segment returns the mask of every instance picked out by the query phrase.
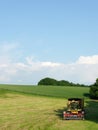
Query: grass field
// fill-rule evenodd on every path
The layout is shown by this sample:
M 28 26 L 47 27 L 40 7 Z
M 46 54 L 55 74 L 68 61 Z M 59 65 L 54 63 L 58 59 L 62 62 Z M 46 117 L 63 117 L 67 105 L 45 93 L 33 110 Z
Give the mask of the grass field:
M 8 90 L 14 91 L 31 94 L 35 95 L 46 96 L 63 98 L 78 97 L 82 97 L 86 98 L 86 96 L 87 96 L 89 92 L 89 88 L 88 87 L 84 88 L 86 87 L 73 87 L 57 86 L 32 86 L 28 85 L 30 86 L 26 85 L 0 85 L 0 89 L 1 88 Z
M 66 98 L 70 96 L 76 96 L 74 95 L 75 93 L 78 98 L 83 96 L 87 93 L 89 89 L 85 88 L 82 90 L 81 90 L 83 88 L 80 88 L 80 91 L 83 91 L 79 92 L 79 89 L 78 87 L 77 89 L 73 87 L 73 89 L 70 87 L 68 90 L 65 86 L 65 89 L 62 87 L 63 88 L 58 88 L 58 90 L 55 90 L 56 87 L 53 87 L 53 91 L 52 92 L 52 86 L 46 90 L 45 91 L 44 86 L 36 87 L 32 88 L 30 85 L 28 90 L 27 87 L 27 86 L 17 86 L 4 85 L 0 85 L 0 130 L 79 130 L 98 130 L 98 102 L 90 99 L 86 97 L 85 100 L 86 118 L 83 122 L 83 120 L 73 120 L 67 121 L 62 119 L 62 113 L 67 102 L 67 100 Z M 61 90 L 64 91 L 65 90 L 65 95 L 63 91 L 63 95 L 64 96 L 59 95 Z M 45 94 L 40 92 L 43 87 Z M 48 90 L 51 90 L 48 94 L 45 92 L 48 92 Z M 25 93 L 21 93 L 17 91 L 22 91 Z M 10 88 L 11 91 L 8 90 L 6 90 Z M 13 90 L 15 91 L 13 93 L 12 89 Z M 16 87 L 17 89 L 17 90 L 15 89 Z M 76 90 L 77 91 L 73 90 L 76 89 Z M 39 87 L 39 92 L 38 90 Z M 29 91 L 32 90 L 31 92 Z M 26 93 L 27 90 L 27 95 Z M 3 86 L 3 90 L 2 88 Z M 70 88 L 70 92 L 69 90 Z M 69 96 L 68 94 L 69 92 Z M 79 95 L 79 94 L 80 93 L 80 96 Z M 49 98 L 48 96 L 49 94 Z

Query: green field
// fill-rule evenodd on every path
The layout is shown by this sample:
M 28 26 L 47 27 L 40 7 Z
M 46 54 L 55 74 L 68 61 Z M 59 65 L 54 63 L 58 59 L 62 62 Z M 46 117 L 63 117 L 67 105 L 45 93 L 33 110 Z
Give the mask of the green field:
M 79 87 L 75 88 L 76 87 L 70 87 L 46 86 L 28 86 L 8 85 L 0 85 L 0 130 L 79 130 L 98 130 L 98 102 L 93 100 L 91 100 L 87 97 L 89 90 L 89 88 L 83 88 Z M 84 121 L 82 120 L 71 120 L 67 121 L 62 119 L 62 113 L 66 105 L 68 96 L 69 97 L 82 97 L 86 100 L 85 101 L 86 119 Z
M 60 86 L 38 86 L 22 85 L 0 85 L 0 88 L 4 88 L 3 89 L 19 92 L 24 93 L 28 94 L 26 93 L 33 95 L 31 94 L 35 95 L 46 96 L 63 98 L 78 97 L 82 97 L 86 98 L 86 96 L 87 96 L 89 92 L 89 88 L 88 87 L 84 88 L 86 87 L 72 87 L 68 86 L 70 87 Z

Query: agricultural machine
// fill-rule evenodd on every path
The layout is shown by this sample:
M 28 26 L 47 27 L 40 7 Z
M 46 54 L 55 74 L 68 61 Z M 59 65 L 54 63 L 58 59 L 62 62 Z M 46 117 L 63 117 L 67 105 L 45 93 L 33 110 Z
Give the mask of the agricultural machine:
M 84 120 L 84 113 L 85 115 L 84 110 L 84 99 L 78 98 L 69 98 L 68 101 L 67 107 L 65 111 L 63 113 L 63 118 L 66 120 L 72 120 L 70 119 L 74 120 L 77 119 L 75 120 L 80 120 L 78 119 L 83 120 Z

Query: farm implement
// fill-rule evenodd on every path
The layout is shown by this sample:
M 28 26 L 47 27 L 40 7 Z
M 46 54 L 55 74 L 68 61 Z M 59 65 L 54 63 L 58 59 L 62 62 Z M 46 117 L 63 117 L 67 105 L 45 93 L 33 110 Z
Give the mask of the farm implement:
M 67 107 L 65 111 L 63 113 L 63 118 L 66 120 L 84 120 L 84 113 L 85 115 L 84 110 L 84 100 L 80 98 L 69 98 L 68 101 Z

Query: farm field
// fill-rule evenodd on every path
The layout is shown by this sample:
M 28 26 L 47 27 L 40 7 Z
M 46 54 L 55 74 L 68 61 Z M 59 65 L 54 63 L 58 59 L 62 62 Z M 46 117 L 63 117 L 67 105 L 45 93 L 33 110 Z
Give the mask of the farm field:
M 63 98 L 78 97 L 87 98 L 87 96 L 89 92 L 89 88 L 87 87 L 75 87 L 67 86 L 69 87 L 61 86 L 38 86 L 22 85 L 0 85 L 0 88 L 3 89 L 14 91 L 24 93 L 28 94 L 26 93 L 33 95 L 31 94 L 35 95 L 46 96 Z
M 46 96 L 45 95 L 45 94 L 40 92 L 41 90 L 44 86 L 40 87 L 42 86 L 32 88 L 31 85 L 29 89 L 25 88 L 27 86 L 22 86 L 22 87 L 24 87 L 19 89 L 18 87 L 21 87 L 21 86 L 15 86 L 14 87 L 9 85 L 0 85 L 0 130 L 79 130 L 97 130 L 98 128 L 98 102 L 90 99 L 86 97 L 84 97 L 85 101 L 86 118 L 83 122 L 83 120 L 69 120 L 67 121 L 62 119 L 62 113 L 66 105 L 67 101 L 67 97 L 69 97 L 70 93 L 74 94 L 72 96 L 77 93 L 76 97 L 81 97 L 85 95 L 85 94 L 82 93 L 87 93 L 89 89 L 85 88 L 86 90 L 81 92 L 79 96 L 78 89 L 75 93 L 74 86 L 72 90 L 72 88 L 70 88 L 70 91 L 67 91 L 66 86 L 65 88 L 66 92 L 65 93 L 66 96 L 64 96 L 64 89 L 62 86 L 62 90 L 60 87 L 59 91 L 56 92 L 55 87 L 53 87 L 53 91 L 52 90 L 52 85 L 50 88 L 46 88 L 49 89 L 46 91 L 45 89 Z M 63 90 L 63 96 L 59 95 Z M 33 89 L 36 88 L 38 88 L 37 89 L 34 93 Z M 51 87 L 51 89 L 50 93 L 46 93 L 50 89 Z M 20 91 L 20 90 L 24 92 L 24 93 L 17 92 Z M 10 86 L 9 87 L 11 91 L 8 90 L 8 86 Z M 36 91 L 38 90 L 39 87 L 39 89 L 38 93 Z M 80 92 L 81 90 L 83 88 L 80 88 Z M 2 90 L 2 86 L 4 87 Z M 16 90 L 15 87 L 18 89 Z M 51 91 L 53 92 L 54 93 L 51 93 Z M 32 90 L 31 92 L 29 91 Z M 27 95 L 26 93 L 27 90 Z M 39 92 L 40 94 L 38 95 Z M 68 95 L 69 92 L 69 96 Z

